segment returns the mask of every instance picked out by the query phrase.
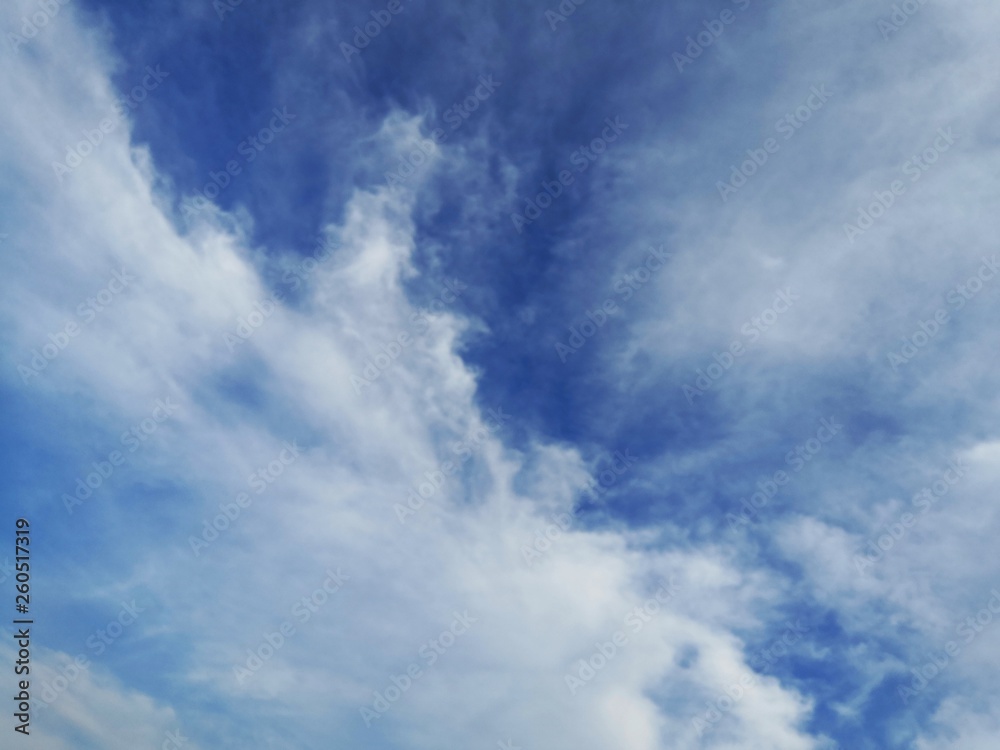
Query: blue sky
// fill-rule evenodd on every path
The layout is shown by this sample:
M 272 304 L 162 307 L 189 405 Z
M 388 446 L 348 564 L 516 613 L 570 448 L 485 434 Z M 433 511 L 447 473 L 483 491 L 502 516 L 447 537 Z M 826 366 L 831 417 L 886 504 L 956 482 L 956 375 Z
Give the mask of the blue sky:
M 0 430 L 8 523 L 25 516 L 33 527 L 33 739 L 45 749 L 547 747 L 735 750 L 993 749 L 1000 724 L 1000 568 L 995 553 L 999 467 L 996 319 L 1000 291 L 996 219 L 998 11 L 990 2 L 808 2 L 436 3 L 118 2 L 14 0 L 1 11 L 0 255 L 4 420 Z

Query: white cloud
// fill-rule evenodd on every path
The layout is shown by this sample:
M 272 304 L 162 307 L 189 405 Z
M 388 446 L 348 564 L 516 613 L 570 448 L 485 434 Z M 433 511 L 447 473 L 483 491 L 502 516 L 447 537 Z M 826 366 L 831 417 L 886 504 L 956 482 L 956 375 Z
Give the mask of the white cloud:
M 111 432 L 146 416 L 154 399 L 172 395 L 181 407 L 155 444 L 134 459 L 148 478 L 175 481 L 161 534 L 132 538 L 114 511 L 150 501 L 122 479 L 77 513 L 99 513 L 122 551 L 138 561 L 117 583 L 143 590 L 150 601 L 145 636 L 183 650 L 181 683 L 226 703 L 234 720 L 273 729 L 292 719 L 305 743 L 364 741 L 376 732 L 403 747 L 486 744 L 515 733 L 526 746 L 604 747 L 623 740 L 637 749 L 664 746 L 675 731 L 690 739 L 690 713 L 649 698 L 663 680 L 707 690 L 746 670 L 737 641 L 726 628 L 753 620 L 746 608 L 771 597 L 764 574 L 738 572 L 715 550 L 661 554 L 625 534 L 568 531 L 540 566 L 527 569 L 520 551 L 554 510 L 569 508 L 587 473 L 573 449 L 531 444 L 528 455 L 507 451 L 501 434 L 491 435 L 434 501 L 403 525 L 392 510 L 424 473 L 452 455 L 450 444 L 482 425 L 474 375 L 455 352 L 466 324 L 452 310 L 436 315 L 369 388 L 356 395 L 350 381 L 385 342 L 414 327 L 401 280 L 414 275 L 411 190 L 357 191 L 333 234 L 345 249 L 316 271 L 301 305 L 281 305 L 232 353 L 223 340 L 267 293 L 239 220 L 212 211 L 183 231 L 163 211 L 169 197 L 153 189 L 156 168 L 120 127 L 60 186 L 47 166 L 54 154 L 112 105 L 108 58 L 65 8 L 56 26 L 32 42 L 38 59 L 15 58 L 0 93 L 20 106 L 4 109 L 6 184 L 23 188 L 10 213 L 23 219 L 10 228 L 23 257 L 3 260 L 9 287 L 20 290 L 1 304 L 12 326 L 5 366 L 9 381 L 25 354 L 74 316 L 79 294 L 102 288 L 110 272 L 123 266 L 140 279 L 25 387 L 59 407 L 82 398 L 87 419 Z M 70 746 L 77 731 L 110 748 L 148 745 L 180 713 L 128 688 L 127 668 L 119 666 L 124 687 L 107 687 L 87 676 L 57 704 L 59 720 L 46 729 L 51 747 Z M 563 674 L 651 594 L 652 583 L 676 572 L 684 590 L 676 606 L 651 620 L 638 642 L 575 699 L 568 694 Z M 792 750 L 814 744 L 796 728 L 808 710 L 803 700 L 771 681 L 739 707 L 732 729 L 742 740 Z M 422 663 L 420 647 L 448 627 L 453 611 L 467 611 L 478 621 L 369 732 L 364 731 L 357 711 L 412 662 Z M 293 613 L 295 602 L 320 586 L 329 566 L 349 569 L 351 581 L 301 626 L 244 686 L 236 682 L 232 669 Z M 298 440 L 304 453 L 196 559 L 187 540 L 248 485 L 247 474 L 275 458 L 286 440 Z M 247 377 L 262 387 L 268 408 L 252 413 L 216 384 L 222 376 Z M 228 717 L 184 707 L 184 725 L 209 737 Z M 672 663 L 679 648 L 693 644 L 702 656 L 683 672 Z M 63 583 L 84 598 L 97 592 L 83 570 Z

